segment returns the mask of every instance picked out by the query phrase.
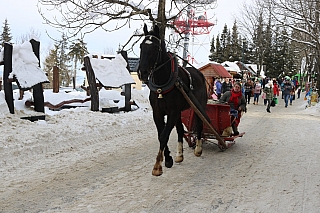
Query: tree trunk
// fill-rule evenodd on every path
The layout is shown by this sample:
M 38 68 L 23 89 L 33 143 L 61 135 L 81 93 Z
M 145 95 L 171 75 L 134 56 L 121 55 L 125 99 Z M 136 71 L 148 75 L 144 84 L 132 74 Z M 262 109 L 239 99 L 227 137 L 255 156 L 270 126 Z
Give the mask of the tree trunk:
M 159 35 L 160 33 L 160 38 L 163 39 L 165 38 L 166 20 L 165 11 L 165 7 L 166 1 L 164 0 L 159 0 L 158 11 L 157 25 L 159 26 L 159 31 L 160 29 Z
M 74 64 L 75 62 L 74 69 L 74 77 L 73 75 L 75 83 L 73 86 L 75 87 L 72 89 L 75 89 L 76 85 L 77 71 L 77 57 L 75 57 Z

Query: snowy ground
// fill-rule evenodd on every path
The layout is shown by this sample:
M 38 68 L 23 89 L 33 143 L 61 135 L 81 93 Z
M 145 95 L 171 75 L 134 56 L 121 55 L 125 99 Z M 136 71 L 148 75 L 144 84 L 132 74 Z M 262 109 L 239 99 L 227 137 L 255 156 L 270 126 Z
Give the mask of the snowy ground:
M 151 172 L 158 149 L 158 144 L 150 107 L 146 98 L 146 91 L 133 93 L 133 99 L 141 107 L 133 112 L 114 114 L 91 112 L 84 107 L 52 113 L 47 111 L 46 121 L 31 122 L 19 118 L 27 113 L 22 103 L 16 102 L 17 112 L 13 115 L 8 114 L 3 98 L 0 98 L 0 124 L 1 128 L 0 149 L 0 212 L 6 213 L 17 212 L 246 212 L 317 212 L 320 208 L 320 171 L 319 162 L 320 145 L 319 141 L 320 119 L 319 105 L 305 110 L 305 101 L 298 99 L 293 102 L 293 106 L 285 108 L 282 99 L 276 107 L 271 108 L 272 114 L 266 112 L 261 99 L 259 105 L 250 105 L 240 124 L 240 131 L 246 132 L 243 138 L 239 138 L 234 146 L 223 152 L 211 143 L 205 143 L 202 156 L 197 158 L 186 144 L 184 151 L 185 159 L 181 164 L 176 164 L 170 169 L 164 168 L 164 174 L 159 177 L 152 177 Z M 173 130 L 169 143 L 173 156 L 176 149 L 176 134 Z M 104 102 L 109 102 L 107 95 Z

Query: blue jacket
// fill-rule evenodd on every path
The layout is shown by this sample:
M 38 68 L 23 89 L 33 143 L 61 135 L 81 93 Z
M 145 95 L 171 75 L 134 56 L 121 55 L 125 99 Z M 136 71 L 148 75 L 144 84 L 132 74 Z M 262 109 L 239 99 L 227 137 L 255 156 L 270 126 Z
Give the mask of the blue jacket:
M 216 92 L 217 94 L 221 94 L 222 85 L 220 81 L 217 81 L 216 84 Z

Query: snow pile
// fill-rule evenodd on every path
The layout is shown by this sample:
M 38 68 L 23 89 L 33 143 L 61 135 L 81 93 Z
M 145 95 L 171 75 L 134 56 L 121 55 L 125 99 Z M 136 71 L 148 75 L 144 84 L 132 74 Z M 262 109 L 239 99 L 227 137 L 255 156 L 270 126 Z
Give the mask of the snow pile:
M 117 88 L 125 84 L 134 84 L 135 82 L 134 80 L 128 71 L 127 67 L 127 63 L 121 54 L 117 54 L 115 58 L 116 59 L 108 60 L 110 59 L 105 59 L 93 58 L 91 55 L 90 61 L 93 71 L 94 69 L 95 76 L 104 86 L 113 87 Z
M 30 88 L 38 83 L 49 82 L 49 81 L 45 73 L 39 66 L 39 61 L 38 59 L 33 52 L 31 42 L 27 41 L 20 45 L 18 44 L 13 46 L 12 59 L 12 71 L 9 76 L 9 78 L 11 78 L 16 77 L 22 89 L 23 88 Z

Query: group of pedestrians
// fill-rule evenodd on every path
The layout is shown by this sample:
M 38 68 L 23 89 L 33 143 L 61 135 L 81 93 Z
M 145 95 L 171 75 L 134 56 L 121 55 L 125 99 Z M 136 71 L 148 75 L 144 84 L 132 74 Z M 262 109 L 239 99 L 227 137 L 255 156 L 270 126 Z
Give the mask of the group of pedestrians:
M 287 108 L 289 104 L 292 105 L 292 102 L 295 98 L 295 89 L 296 87 L 289 77 L 285 77 L 284 79 L 280 80 L 267 78 L 262 80 L 258 79 L 247 79 L 246 82 L 242 83 L 239 81 L 233 82 L 229 79 L 225 79 L 221 82 L 219 78 L 215 82 L 215 91 L 217 98 L 220 103 L 227 103 L 230 105 L 231 111 L 236 112 L 236 116 L 233 116 L 232 124 L 233 134 L 235 135 L 239 134 L 237 127 L 240 122 L 241 112 L 246 111 L 246 105 L 250 103 L 252 96 L 253 98 L 253 104 L 258 106 L 260 97 L 261 95 L 264 102 L 264 104 L 268 113 L 271 113 L 271 106 L 275 106 L 277 104 L 280 91 L 282 91 L 282 97 L 285 103 L 285 107 Z M 300 95 L 299 92 L 298 99 Z
M 278 102 L 278 98 L 280 94 L 280 91 L 282 91 L 281 95 L 284 100 L 285 106 L 287 109 L 288 105 L 292 105 L 292 103 L 295 98 L 296 88 L 300 85 L 297 85 L 297 81 L 292 81 L 288 76 L 283 79 L 274 79 L 266 78 L 261 80 L 257 78 L 253 80 L 254 79 L 247 79 L 246 82 L 242 83 L 239 82 L 241 86 L 241 91 L 245 100 L 246 104 L 250 104 L 252 98 L 253 96 L 253 104 L 258 106 L 260 98 L 262 95 L 263 103 L 266 107 L 266 111 L 271 114 L 271 106 L 275 106 Z M 225 79 L 222 83 L 219 79 L 215 82 L 216 92 L 218 101 L 224 93 L 232 90 L 233 86 L 231 79 Z M 301 87 L 299 87 L 297 95 L 299 99 L 300 97 Z

